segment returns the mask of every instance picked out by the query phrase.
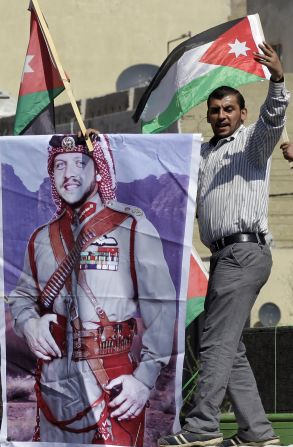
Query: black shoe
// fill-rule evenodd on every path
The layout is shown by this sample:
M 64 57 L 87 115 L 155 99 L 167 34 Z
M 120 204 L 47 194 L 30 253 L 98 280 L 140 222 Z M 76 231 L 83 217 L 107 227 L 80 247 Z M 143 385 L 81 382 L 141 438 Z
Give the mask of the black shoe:
M 220 445 L 223 440 L 222 434 L 218 434 L 213 437 L 208 434 L 198 434 L 184 430 L 181 431 L 173 435 L 164 436 L 159 439 L 157 443 L 159 447 L 164 447 L 183 446 L 188 447 L 195 446 L 199 446 L 203 447 L 208 446 L 216 446 Z
M 274 445 L 280 446 L 281 445 L 279 436 L 273 437 L 266 440 L 260 441 L 246 441 L 241 439 L 238 435 L 234 435 L 234 436 L 230 438 L 224 439 L 220 447 L 225 447 L 246 446 L 251 446 L 262 447 Z

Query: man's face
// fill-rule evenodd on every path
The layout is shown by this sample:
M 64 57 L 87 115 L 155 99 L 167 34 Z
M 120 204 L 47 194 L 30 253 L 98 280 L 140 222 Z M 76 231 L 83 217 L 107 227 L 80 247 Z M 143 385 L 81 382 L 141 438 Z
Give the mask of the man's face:
M 77 153 L 67 153 L 65 154 L 58 154 L 54 160 L 54 177 L 56 188 L 58 193 L 64 201 L 71 205 L 83 203 L 93 190 L 95 185 L 95 166 L 93 160 L 85 154 Z
M 237 96 L 233 95 L 228 95 L 220 99 L 211 98 L 207 113 L 207 119 L 208 123 L 210 123 L 215 136 L 219 139 L 226 138 L 232 135 L 240 126 L 245 120 L 247 115 L 247 111 L 245 107 L 242 111 L 237 100 Z

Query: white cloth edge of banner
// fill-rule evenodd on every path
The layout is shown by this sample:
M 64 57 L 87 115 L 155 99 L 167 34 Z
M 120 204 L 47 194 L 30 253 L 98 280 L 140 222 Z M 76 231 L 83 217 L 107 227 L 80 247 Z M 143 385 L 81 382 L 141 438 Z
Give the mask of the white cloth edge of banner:
M 2 397 L 2 420 L 0 436 L 0 443 L 5 442 L 7 438 L 7 385 L 6 362 L 6 328 L 5 313 L 4 290 L 4 263 L 3 240 L 3 219 L 1 218 L 0 229 L 1 233 L 0 252 L 1 261 L 0 270 L 1 296 L 2 297 L 0 307 L 0 317 L 2 322 L 0 334 L 1 334 L 1 340 L 0 344 L 1 348 L 1 371 Z M 1 215 L 2 217 L 2 173 L 0 170 L 0 193 L 1 191 L 0 204 Z M 1 163 L 3 162 L 1 159 Z
M 187 302 L 187 293 L 188 289 L 190 257 L 192 253 L 192 246 L 193 224 L 196 208 L 196 200 L 197 180 L 199 167 L 200 153 L 200 149 L 202 141 L 202 134 L 194 133 L 195 134 L 190 134 L 192 138 L 191 143 L 191 151 L 189 177 L 188 194 L 186 213 L 186 218 L 185 231 L 183 243 L 183 249 L 181 267 L 182 265 L 181 278 L 181 283 L 179 293 L 179 308 L 178 327 L 183 327 L 185 324 L 186 313 L 182 312 L 183 302 L 186 310 Z M 182 400 L 182 375 L 178 376 L 177 371 L 183 371 L 183 357 L 180 353 L 180 348 L 184 349 L 185 341 L 185 333 L 180 333 L 179 331 L 177 338 L 178 348 L 178 352 L 176 360 L 175 391 L 176 412 L 172 426 L 174 432 L 176 432 L 180 429 L 179 420 L 179 416 Z M 187 277 L 184 285 L 182 280 L 183 272 L 187 265 L 188 267 Z

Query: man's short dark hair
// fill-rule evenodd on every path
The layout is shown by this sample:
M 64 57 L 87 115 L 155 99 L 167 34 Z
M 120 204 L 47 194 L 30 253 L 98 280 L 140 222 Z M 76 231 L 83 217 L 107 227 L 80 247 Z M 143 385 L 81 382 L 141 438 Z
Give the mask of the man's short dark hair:
M 232 95 L 236 96 L 238 104 L 239 104 L 241 110 L 245 108 L 245 101 L 243 95 L 237 90 L 231 87 L 227 86 L 221 86 L 211 92 L 207 100 L 207 106 L 209 107 L 210 103 L 212 99 L 221 99 L 225 97 L 225 96 Z

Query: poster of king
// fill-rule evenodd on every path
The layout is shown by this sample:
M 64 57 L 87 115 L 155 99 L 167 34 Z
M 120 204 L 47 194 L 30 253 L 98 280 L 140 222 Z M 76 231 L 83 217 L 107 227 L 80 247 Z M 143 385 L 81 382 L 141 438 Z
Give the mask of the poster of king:
M 179 429 L 183 365 L 186 301 L 192 239 L 200 140 L 200 135 L 92 135 L 93 151 L 89 152 L 85 140 L 75 135 L 0 137 L 1 183 L 1 296 L 1 367 L 3 414 L 1 429 L 1 441 L 14 446 L 57 445 L 90 445 L 134 447 L 154 447 L 159 436 Z

